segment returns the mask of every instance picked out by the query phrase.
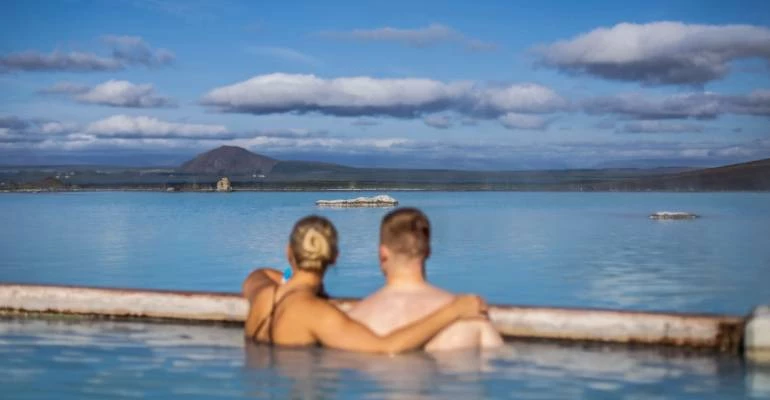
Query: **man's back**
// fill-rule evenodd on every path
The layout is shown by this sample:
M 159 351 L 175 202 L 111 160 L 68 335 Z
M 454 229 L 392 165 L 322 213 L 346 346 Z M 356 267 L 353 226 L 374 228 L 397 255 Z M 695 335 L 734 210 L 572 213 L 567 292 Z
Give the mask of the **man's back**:
M 349 312 L 350 316 L 366 325 L 379 335 L 383 335 L 419 319 L 435 311 L 453 300 L 454 296 L 450 293 L 428 284 L 417 284 L 396 288 L 386 286 L 360 302 Z M 502 340 L 497 332 L 488 321 L 479 319 L 471 321 L 460 321 L 443 330 L 426 345 L 425 350 L 430 351 L 450 350 L 464 348 L 485 348 L 496 347 L 502 344 Z

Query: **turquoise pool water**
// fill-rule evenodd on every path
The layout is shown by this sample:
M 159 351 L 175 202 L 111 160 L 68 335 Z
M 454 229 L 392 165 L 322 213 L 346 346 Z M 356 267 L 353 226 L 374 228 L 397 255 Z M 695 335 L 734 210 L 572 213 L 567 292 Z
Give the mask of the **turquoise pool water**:
M 0 386 L 13 398 L 197 397 L 320 398 L 736 398 L 768 396 L 768 373 L 745 366 L 735 358 L 612 349 L 590 349 L 514 344 L 495 354 L 464 353 L 431 357 L 424 355 L 389 358 L 356 355 L 317 349 L 278 351 L 243 346 L 238 330 L 99 322 L 73 323 L 7 320 L 0 324 Z M 770 193 L 677 194 L 673 193 L 451 193 L 391 192 L 402 204 L 422 207 L 434 224 L 433 254 L 427 268 L 430 280 L 451 290 L 480 293 L 495 303 L 728 313 L 744 314 L 757 304 L 770 302 Z M 328 274 L 328 290 L 336 296 L 364 296 L 382 283 L 376 257 L 378 222 L 387 209 L 316 209 L 314 200 L 354 197 L 371 193 L 326 192 L 320 193 L 81 193 L 0 195 L 0 281 L 174 289 L 237 291 L 244 276 L 255 266 L 285 266 L 284 248 L 291 225 L 304 214 L 317 213 L 331 217 L 341 234 L 340 263 Z M 704 216 L 694 221 L 652 221 L 646 215 L 658 210 L 685 210 Z
M 679 353 L 674 351 L 565 347 L 542 344 L 512 344 L 492 352 L 464 351 L 433 355 L 418 353 L 394 357 L 366 355 L 322 349 L 275 349 L 243 343 L 240 329 L 115 322 L 72 322 L 29 320 L 5 320 L 0 325 L 0 382 L 4 398 L 22 399 L 195 398 L 330 399 L 615 399 L 699 399 L 767 398 L 770 394 L 770 371 L 743 366 L 738 358 Z

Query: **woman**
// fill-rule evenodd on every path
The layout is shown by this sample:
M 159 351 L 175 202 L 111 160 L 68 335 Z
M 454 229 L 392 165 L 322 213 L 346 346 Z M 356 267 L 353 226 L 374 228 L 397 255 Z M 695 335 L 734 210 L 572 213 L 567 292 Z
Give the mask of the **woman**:
M 421 320 L 390 333 L 380 338 L 365 326 L 353 320 L 323 297 L 322 281 L 326 269 L 335 262 L 338 254 L 336 229 L 327 219 L 317 216 L 308 216 L 297 222 L 292 231 L 287 249 L 287 256 L 292 272 L 291 278 L 283 284 L 283 274 L 277 270 L 264 268 L 256 270 L 247 277 L 243 285 L 243 293 L 249 302 L 250 308 L 245 327 L 246 336 L 258 342 L 290 346 L 298 346 L 318 344 L 334 348 L 363 352 L 384 353 L 397 353 L 420 348 L 446 326 L 462 318 L 470 318 L 482 315 L 486 312 L 486 305 L 479 297 L 471 295 L 458 296 L 455 301 Z

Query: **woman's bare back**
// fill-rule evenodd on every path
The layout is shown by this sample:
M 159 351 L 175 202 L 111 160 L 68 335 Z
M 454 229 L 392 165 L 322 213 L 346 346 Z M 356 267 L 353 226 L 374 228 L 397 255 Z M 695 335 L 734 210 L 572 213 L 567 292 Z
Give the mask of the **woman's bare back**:
M 297 271 L 289 282 L 282 284 L 276 278 L 276 270 L 260 269 L 251 273 L 244 282 L 243 293 L 251 304 L 245 327 L 245 334 L 255 341 L 286 346 L 302 346 L 321 344 L 328 347 L 363 352 L 396 353 L 419 348 L 446 326 L 461 318 L 473 317 L 485 312 L 487 306 L 478 296 L 460 296 L 450 304 L 422 319 L 382 337 L 377 335 L 364 325 L 352 319 L 325 299 L 318 296 L 321 289 L 320 276 L 311 272 Z
M 318 300 L 314 292 L 305 287 L 291 287 L 272 285 L 263 289 L 256 297 L 247 321 L 247 334 L 254 340 L 258 342 L 289 346 L 311 345 L 318 343 L 307 326 L 309 312 Z

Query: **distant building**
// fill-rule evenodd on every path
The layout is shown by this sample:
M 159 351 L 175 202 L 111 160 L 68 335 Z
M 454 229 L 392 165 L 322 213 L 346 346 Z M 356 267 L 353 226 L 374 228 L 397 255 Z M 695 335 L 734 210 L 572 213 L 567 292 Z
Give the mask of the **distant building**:
M 232 188 L 230 180 L 226 177 L 222 177 L 217 183 L 216 191 L 221 192 L 228 192 L 232 191 Z

